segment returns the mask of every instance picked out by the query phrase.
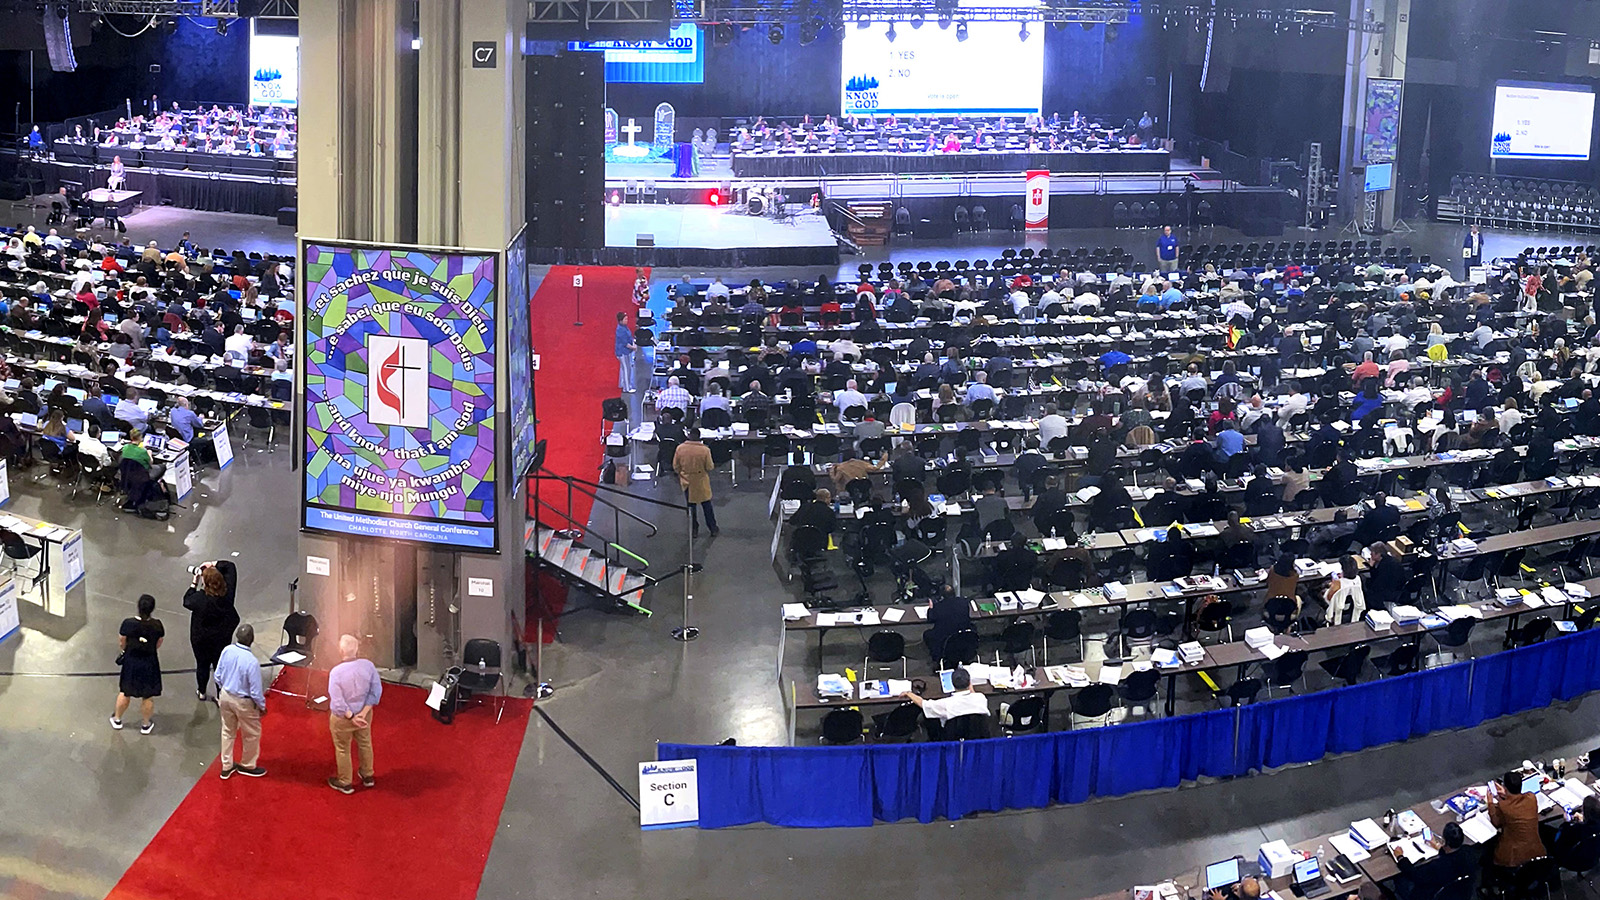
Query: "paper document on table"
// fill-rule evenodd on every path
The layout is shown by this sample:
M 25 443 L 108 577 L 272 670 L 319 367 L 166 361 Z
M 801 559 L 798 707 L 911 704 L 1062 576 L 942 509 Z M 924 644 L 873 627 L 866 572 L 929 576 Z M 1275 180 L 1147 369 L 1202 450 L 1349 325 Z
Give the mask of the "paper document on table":
M 800 620 L 810 617 L 810 612 L 803 603 L 784 603 L 782 606 L 782 616 L 785 621 L 793 621 Z
M 1346 834 L 1338 834 L 1332 836 L 1328 839 L 1333 848 L 1343 855 L 1354 865 L 1368 859 L 1370 854 L 1355 841 Z
M 883 622 L 895 623 L 899 622 L 905 617 L 905 610 L 898 607 L 893 607 L 886 610 L 882 615 Z
M 297 651 L 288 651 L 277 655 L 277 661 L 284 664 L 292 665 L 297 663 L 306 659 L 306 655 Z
M 1118 665 L 1102 665 L 1097 679 L 1098 683 L 1114 685 L 1119 683 L 1122 675 L 1122 667 L 1119 663 Z
M 1498 829 L 1490 822 L 1486 813 L 1480 812 L 1467 818 L 1460 822 L 1463 833 L 1469 841 L 1475 844 L 1482 844 L 1488 842 L 1498 833 Z

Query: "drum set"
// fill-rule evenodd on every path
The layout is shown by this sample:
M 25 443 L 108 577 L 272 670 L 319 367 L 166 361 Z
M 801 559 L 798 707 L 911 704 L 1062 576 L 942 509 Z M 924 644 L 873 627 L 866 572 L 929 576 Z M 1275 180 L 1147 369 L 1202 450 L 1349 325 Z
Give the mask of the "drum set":
M 736 188 L 730 210 L 736 213 L 758 217 L 767 217 L 781 221 L 792 218 L 793 214 L 788 209 L 788 197 L 775 185 L 770 184 L 764 185 L 758 184 Z

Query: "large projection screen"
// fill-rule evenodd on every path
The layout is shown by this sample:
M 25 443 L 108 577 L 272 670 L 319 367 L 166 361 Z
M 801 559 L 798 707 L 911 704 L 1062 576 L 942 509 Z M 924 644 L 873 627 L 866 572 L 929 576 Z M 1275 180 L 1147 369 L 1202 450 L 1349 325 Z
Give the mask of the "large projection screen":
M 467 550 L 495 551 L 497 455 L 496 380 L 497 355 L 496 306 L 500 299 L 499 252 L 463 253 L 414 248 L 391 248 L 307 241 L 303 246 L 304 282 L 305 409 L 303 527 L 312 530 L 451 546 Z
M 299 40 L 297 36 L 259 33 L 252 18 L 249 48 L 250 73 L 249 102 L 251 106 L 298 106 Z
M 889 41 L 887 25 L 875 24 L 863 29 L 851 24 L 846 27 L 842 44 L 841 94 L 843 115 L 973 114 L 1020 115 L 1039 112 L 1042 102 L 1044 51 L 1043 23 L 1030 23 L 1026 39 L 1020 39 L 1020 22 L 974 22 L 967 25 L 967 41 L 958 41 L 957 27 L 941 28 L 931 20 L 915 30 L 906 21 L 895 24 L 896 40 Z
M 1496 84 L 1492 128 L 1491 157 L 1495 159 L 1547 159 L 1586 160 L 1590 159 L 1595 97 L 1593 91 L 1586 86 L 1515 82 L 1501 82 Z

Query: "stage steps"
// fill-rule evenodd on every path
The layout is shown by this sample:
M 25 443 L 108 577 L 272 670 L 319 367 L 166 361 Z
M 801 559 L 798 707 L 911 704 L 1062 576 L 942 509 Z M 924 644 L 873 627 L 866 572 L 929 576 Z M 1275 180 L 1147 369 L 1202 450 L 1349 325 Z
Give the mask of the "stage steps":
M 642 605 L 644 590 L 653 582 L 648 576 L 618 562 L 609 561 L 604 552 L 594 550 L 581 544 L 582 535 L 570 530 L 558 530 L 539 524 L 529 536 L 525 548 L 527 557 L 536 561 L 565 581 L 583 586 L 641 614 L 650 615 L 651 611 Z M 621 554 L 627 551 L 615 547 Z

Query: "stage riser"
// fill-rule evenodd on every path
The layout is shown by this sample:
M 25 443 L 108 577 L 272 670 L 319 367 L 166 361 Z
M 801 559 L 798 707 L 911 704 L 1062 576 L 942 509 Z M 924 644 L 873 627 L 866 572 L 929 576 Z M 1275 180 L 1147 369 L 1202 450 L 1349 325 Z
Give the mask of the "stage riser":
M 1295 205 L 1292 197 L 1283 191 L 1226 191 L 1199 194 L 1213 207 L 1213 224 L 1229 226 L 1253 236 L 1276 236 L 1294 215 Z M 1187 218 L 1181 212 L 1185 202 L 1182 191 L 1166 192 L 1100 194 L 1053 194 L 1050 206 L 1050 223 L 1053 228 L 1104 228 L 1118 225 L 1113 212 L 1116 203 L 1126 204 L 1159 202 L 1163 211 L 1157 222 L 1165 225 L 1167 203 L 1176 202 L 1180 208 L 1178 225 Z M 902 197 L 896 204 L 909 210 L 914 221 L 926 218 L 940 223 L 953 222 L 956 206 L 964 206 L 970 211 L 976 204 L 986 207 L 990 230 L 1005 230 L 1009 224 L 1010 206 L 1022 203 L 1022 196 L 1012 197 Z M 658 186 L 657 201 L 678 204 L 703 204 L 706 198 L 707 188 L 677 188 Z M 788 186 L 788 195 L 793 203 L 806 203 L 818 187 Z M 834 221 L 835 228 L 842 228 L 842 222 Z
M 594 265 L 732 269 L 746 267 L 784 266 L 820 266 L 837 267 L 841 260 L 836 247 L 780 247 L 724 249 L 654 247 L 609 247 L 599 250 L 581 250 L 538 248 L 529 248 L 529 262 L 542 265 Z
M 276 183 L 201 175 L 185 175 L 128 169 L 126 188 L 143 193 L 138 202 L 143 206 L 170 205 L 183 208 L 276 217 L 279 209 L 296 205 L 297 191 L 294 183 Z M 59 163 L 43 162 L 23 165 L 23 171 L 30 165 L 37 165 L 44 193 L 54 193 L 64 180 L 82 183 L 85 190 L 106 186 L 108 170 Z

